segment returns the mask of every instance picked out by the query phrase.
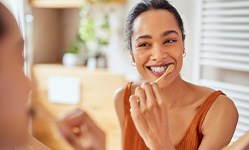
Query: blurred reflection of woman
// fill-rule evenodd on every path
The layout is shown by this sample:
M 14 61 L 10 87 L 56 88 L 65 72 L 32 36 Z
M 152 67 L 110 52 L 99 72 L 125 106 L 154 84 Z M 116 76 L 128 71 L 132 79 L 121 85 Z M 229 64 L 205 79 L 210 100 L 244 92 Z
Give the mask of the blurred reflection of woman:
M 2 2 L 0 2 L 0 150 L 45 150 L 50 149 L 28 134 L 29 108 L 27 104 L 29 94 L 31 90 L 31 83 L 24 73 L 24 61 L 23 54 L 24 42 L 16 21 L 11 12 L 6 8 Z M 58 121 L 58 126 L 63 136 L 73 149 L 79 150 L 96 149 L 100 150 L 105 148 L 105 134 L 98 128 L 90 117 L 83 111 L 78 109 L 67 115 L 62 120 Z M 76 133 L 72 130 L 76 127 L 80 130 Z M 90 138 L 91 142 L 86 143 Z M 88 130 L 82 130 L 86 128 Z
M 224 94 L 220 91 L 215 91 L 206 87 L 195 85 L 185 81 L 181 78 L 180 73 L 185 53 L 184 41 L 185 37 L 183 23 L 181 18 L 176 9 L 166 0 L 143 0 L 132 9 L 128 17 L 127 24 L 127 35 L 128 45 L 134 65 L 145 82 L 141 83 L 128 83 L 127 87 L 119 89 L 115 96 L 115 103 L 116 109 L 121 125 L 123 136 L 123 146 L 124 150 L 171 150 L 175 149 L 180 150 L 195 150 L 200 149 L 211 150 L 218 150 L 228 145 L 234 133 L 238 118 L 237 110 L 233 102 Z M 174 64 L 174 70 L 158 83 L 152 83 L 163 74 L 170 64 Z
M 9 149 L 7 148 L 17 149 L 21 148 L 26 150 L 34 148 L 47 150 L 48 149 L 28 134 L 28 108 L 27 104 L 28 96 L 30 92 L 31 88 L 29 79 L 26 78 L 23 67 L 24 62 L 23 55 L 23 50 L 24 42 L 17 24 L 16 20 L 3 4 L 0 1 L 0 149 Z

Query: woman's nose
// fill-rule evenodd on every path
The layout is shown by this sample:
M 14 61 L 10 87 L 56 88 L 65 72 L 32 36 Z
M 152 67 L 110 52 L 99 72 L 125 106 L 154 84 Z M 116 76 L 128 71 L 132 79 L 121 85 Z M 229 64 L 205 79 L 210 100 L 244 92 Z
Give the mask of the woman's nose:
M 164 51 L 163 50 L 160 46 L 154 46 L 151 52 L 151 57 L 153 61 L 160 61 L 166 57 L 167 55 L 168 54 Z

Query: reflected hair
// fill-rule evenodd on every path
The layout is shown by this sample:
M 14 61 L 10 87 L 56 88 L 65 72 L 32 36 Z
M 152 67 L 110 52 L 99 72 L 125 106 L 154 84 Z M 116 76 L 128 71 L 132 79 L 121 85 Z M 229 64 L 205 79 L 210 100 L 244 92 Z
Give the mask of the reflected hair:
M 136 18 L 141 14 L 149 10 L 165 10 L 169 12 L 174 15 L 175 18 L 178 26 L 181 32 L 182 39 L 185 40 L 185 32 L 183 22 L 181 17 L 176 8 L 170 4 L 167 0 L 143 0 L 134 7 L 133 7 L 129 14 L 127 18 L 126 25 L 126 39 L 128 44 L 127 46 L 130 51 L 132 50 L 132 46 L 131 37 L 133 33 L 133 23 Z
M 2 39 L 6 33 L 6 25 L 2 12 L 0 11 L 0 39 Z M 0 1 L 0 8 L 1 9 L 4 8 L 3 7 L 2 3 Z

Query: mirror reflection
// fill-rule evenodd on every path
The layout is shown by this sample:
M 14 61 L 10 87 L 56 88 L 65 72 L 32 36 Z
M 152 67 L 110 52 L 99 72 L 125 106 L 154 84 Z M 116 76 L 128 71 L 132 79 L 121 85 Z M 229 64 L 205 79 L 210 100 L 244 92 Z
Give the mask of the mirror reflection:
M 226 150 L 249 149 L 249 97 L 248 63 L 249 53 L 248 49 L 249 15 L 248 11 L 249 5 L 248 1 L 230 1 L 218 0 L 208 1 L 150 0 L 69 0 L 54 1 L 46 0 L 0 0 L 0 145 L 0 149 L 6 150 L 11 149 L 17 150 L 30 149 L 44 150 L 48 149 L 59 150 L 142 150 L 175 149 L 179 150 L 198 149 L 221 149 Z

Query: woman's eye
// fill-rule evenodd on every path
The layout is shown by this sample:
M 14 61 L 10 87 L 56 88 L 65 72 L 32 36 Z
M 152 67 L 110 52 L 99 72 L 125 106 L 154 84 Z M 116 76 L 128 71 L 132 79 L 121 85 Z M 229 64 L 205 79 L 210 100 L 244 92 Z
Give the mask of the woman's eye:
M 163 43 L 166 44 L 170 44 L 176 42 L 178 40 L 174 40 L 170 39 L 172 40 L 167 40 Z
M 139 44 L 138 47 L 147 47 L 151 45 L 148 43 L 141 43 L 143 44 Z

